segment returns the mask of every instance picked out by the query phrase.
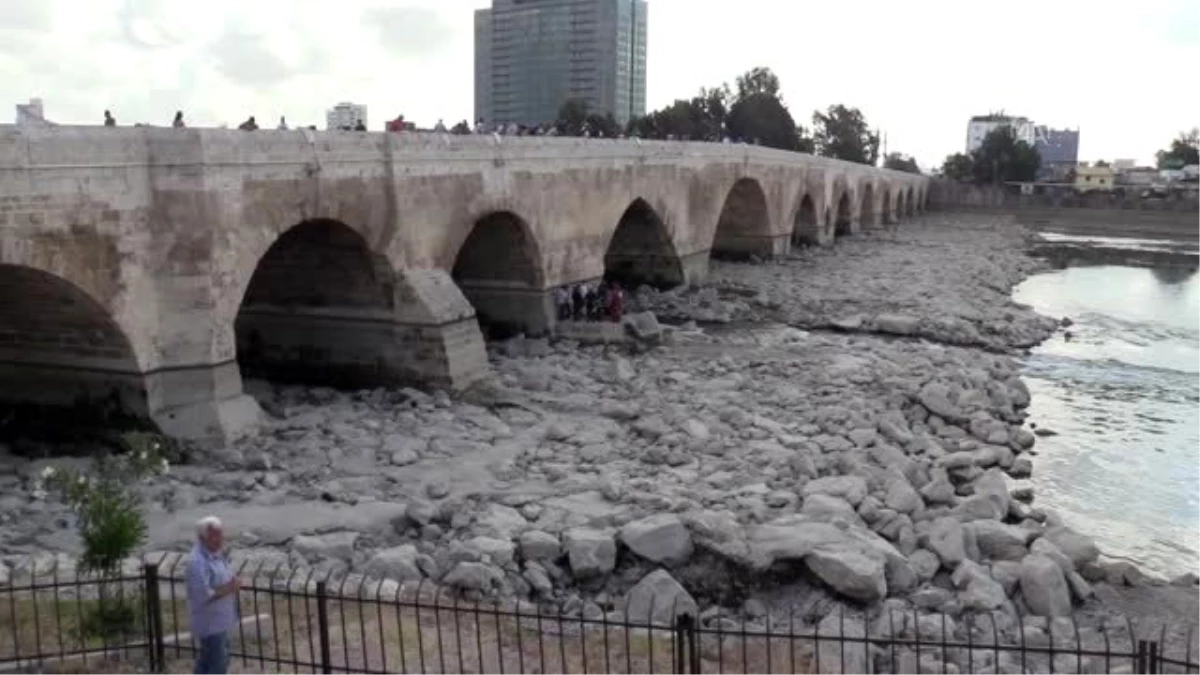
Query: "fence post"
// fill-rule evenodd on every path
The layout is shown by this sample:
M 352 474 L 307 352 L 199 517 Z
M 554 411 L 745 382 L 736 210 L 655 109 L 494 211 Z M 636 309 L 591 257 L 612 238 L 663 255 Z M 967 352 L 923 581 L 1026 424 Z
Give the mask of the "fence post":
M 689 614 L 681 614 L 675 618 L 675 655 L 676 673 L 681 674 L 700 674 L 699 655 L 699 650 L 696 643 L 696 626 L 694 617 Z
M 160 673 L 165 671 L 165 649 L 162 626 L 162 611 L 160 597 L 158 567 L 157 563 L 145 563 L 144 568 L 146 616 L 146 630 L 149 664 L 151 672 Z
M 1155 641 L 1149 641 L 1148 646 L 1148 670 L 1144 671 L 1153 674 L 1161 673 L 1160 664 L 1159 644 Z
M 1135 655 L 1135 659 L 1133 671 L 1136 673 L 1149 673 L 1148 658 L 1148 642 L 1145 640 L 1138 640 Z
M 327 586 L 325 580 L 317 581 L 316 589 L 319 639 L 320 646 L 322 673 L 328 674 L 332 673 L 332 661 L 329 634 L 328 604 Z

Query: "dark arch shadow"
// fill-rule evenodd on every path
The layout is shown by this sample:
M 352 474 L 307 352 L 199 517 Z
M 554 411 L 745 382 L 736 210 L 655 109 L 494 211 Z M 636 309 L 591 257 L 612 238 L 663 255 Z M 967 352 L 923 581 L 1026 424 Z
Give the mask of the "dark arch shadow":
M 633 289 L 643 284 L 661 288 L 668 288 L 685 283 L 683 266 L 664 223 L 651 206 L 642 198 L 637 198 L 624 211 L 610 240 L 604 258 L 604 276 L 606 280 L 619 282 L 624 288 Z
M 911 217 L 915 214 L 916 204 L 912 188 L 907 189 L 907 196 L 906 200 L 907 210 L 906 215 Z
M 835 217 L 835 236 L 844 236 L 852 233 L 852 225 L 851 202 L 849 192 L 843 192 L 837 204 L 837 209 Z
M 246 289 L 235 323 L 238 360 L 244 378 L 346 387 L 374 386 L 390 379 L 387 373 L 388 352 L 397 348 L 390 338 L 394 303 L 394 275 L 384 256 L 373 253 L 363 237 L 345 224 L 332 220 L 307 220 L 283 232 L 260 259 Z
M 753 255 L 773 255 L 769 215 L 765 193 L 757 180 L 750 178 L 741 178 L 731 187 L 724 201 L 718 220 L 712 247 L 712 257 L 732 259 L 743 259 Z
M 881 204 L 880 224 L 894 224 L 896 215 L 893 208 L 891 191 L 884 187 Z
M 874 198 L 874 189 L 872 183 L 866 183 L 863 188 L 860 201 L 860 225 L 863 230 L 876 226 L 878 224 L 876 204 Z
M 905 209 L 906 207 L 905 192 L 901 191 L 897 195 L 896 220 L 898 223 L 906 214 Z
M 819 244 L 820 240 L 819 233 L 819 225 L 817 221 L 817 214 L 811 197 L 806 193 L 801 200 L 794 217 L 792 241 L 794 245 L 814 246 Z
M 519 216 L 509 211 L 490 212 L 478 219 L 457 253 L 452 270 L 452 277 L 474 309 L 486 336 L 494 338 L 504 338 L 520 332 L 539 334 L 549 329 L 550 312 L 540 264 L 540 255 L 536 241 L 527 222 Z
M 115 434 L 127 428 L 151 428 L 145 379 L 127 336 L 103 306 L 78 286 L 52 273 L 20 265 L 0 264 L 0 389 L 0 441 L 27 438 L 54 441 L 97 440 L 115 442 Z

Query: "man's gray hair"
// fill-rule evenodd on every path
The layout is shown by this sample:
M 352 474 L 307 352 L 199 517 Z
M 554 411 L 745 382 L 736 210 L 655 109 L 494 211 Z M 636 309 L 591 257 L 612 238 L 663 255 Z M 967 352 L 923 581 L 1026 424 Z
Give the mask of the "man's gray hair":
M 196 529 L 198 538 L 202 538 L 209 532 L 213 530 L 223 530 L 223 526 L 220 520 L 214 516 L 206 516 L 198 521 Z

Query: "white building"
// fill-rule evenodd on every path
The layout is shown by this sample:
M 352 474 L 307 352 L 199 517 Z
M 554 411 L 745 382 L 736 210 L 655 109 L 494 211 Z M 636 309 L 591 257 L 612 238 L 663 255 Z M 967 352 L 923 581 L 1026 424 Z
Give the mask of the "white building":
M 28 104 L 16 104 L 16 120 L 15 122 L 17 126 L 43 126 L 49 124 L 45 119 L 43 109 L 43 103 L 41 98 L 31 98 Z
M 1032 121 L 1024 117 L 1007 116 L 1002 113 L 994 113 L 986 115 L 972 117 L 968 124 L 966 147 L 966 153 L 969 154 L 980 147 L 988 133 L 1001 126 L 1008 125 L 1013 127 L 1019 140 L 1023 140 L 1031 146 L 1035 146 L 1035 127 Z
M 353 129 L 361 122 L 363 126 L 367 127 L 367 106 L 348 102 L 340 102 L 327 112 L 327 130 L 335 130 L 347 128 Z

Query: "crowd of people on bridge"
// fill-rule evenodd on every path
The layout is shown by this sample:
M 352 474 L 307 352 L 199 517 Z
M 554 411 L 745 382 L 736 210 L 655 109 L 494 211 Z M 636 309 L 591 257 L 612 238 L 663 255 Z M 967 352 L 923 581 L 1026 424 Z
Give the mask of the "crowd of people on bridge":
M 557 316 L 560 321 L 602 321 L 621 322 L 624 310 L 624 292 L 619 283 L 603 280 L 596 285 L 583 282 L 570 287 L 560 286 L 555 289 L 553 295 Z

